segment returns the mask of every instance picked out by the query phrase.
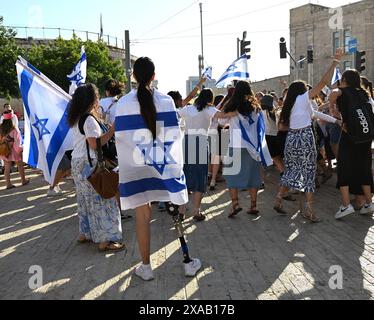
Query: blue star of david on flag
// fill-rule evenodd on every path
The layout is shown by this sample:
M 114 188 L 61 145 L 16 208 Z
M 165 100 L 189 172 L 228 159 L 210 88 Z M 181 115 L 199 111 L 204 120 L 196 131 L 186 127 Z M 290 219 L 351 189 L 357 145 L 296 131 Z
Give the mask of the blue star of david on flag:
M 235 65 L 231 65 L 227 70 L 228 71 L 235 71 L 233 70 L 237 69 L 239 68 Z
M 176 163 L 171 154 L 171 149 L 174 142 L 163 142 L 158 138 L 150 143 L 146 144 L 140 144 L 136 146 L 141 150 L 144 157 L 145 163 L 149 166 L 155 168 L 160 175 L 164 175 L 165 168 L 167 165 L 176 164 Z
M 51 134 L 49 130 L 46 127 L 47 124 L 49 120 L 47 119 L 39 119 L 37 115 L 35 115 L 36 122 L 31 126 L 35 127 L 38 132 L 39 136 L 39 141 L 41 141 L 44 135 L 48 135 Z

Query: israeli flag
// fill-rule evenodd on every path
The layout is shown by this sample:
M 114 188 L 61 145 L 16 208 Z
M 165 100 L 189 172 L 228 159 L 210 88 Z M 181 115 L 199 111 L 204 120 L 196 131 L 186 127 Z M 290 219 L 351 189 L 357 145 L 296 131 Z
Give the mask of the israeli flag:
M 331 85 L 335 85 L 337 82 L 342 80 L 342 75 L 340 69 L 337 67 L 336 66 L 332 80 Z
M 266 167 L 273 165 L 273 161 L 270 154 L 267 144 L 266 139 L 266 132 L 265 121 L 262 112 L 258 113 L 254 112 L 245 117 L 241 113 L 238 117 L 240 131 L 242 140 L 241 145 L 247 149 L 253 159 L 259 162 L 262 162 L 263 166 Z
M 249 80 L 250 76 L 248 72 L 248 63 L 247 56 L 243 55 L 232 63 L 225 72 L 220 78 L 217 82 L 216 85 L 217 88 L 222 88 L 226 87 L 230 84 L 235 80 Z
M 68 79 L 71 83 L 69 90 L 69 95 L 73 95 L 75 91 L 80 85 L 85 84 L 87 76 L 87 60 L 84 46 L 82 46 L 81 51 L 81 57 L 79 61 L 75 67 L 74 68 L 71 74 L 67 76 Z
M 73 137 L 67 119 L 67 110 L 71 97 L 39 71 L 25 60 L 20 57 L 16 64 L 19 84 L 24 106 L 25 122 L 25 131 L 23 153 L 23 161 L 32 167 L 37 168 L 43 171 L 45 179 L 48 183 L 52 184 L 56 174 L 59 165 L 66 151 L 73 150 Z
M 154 90 L 153 96 L 157 112 L 157 137 L 154 141 L 152 134 L 148 129 L 140 112 L 140 107 L 137 96 L 138 91 L 134 90 L 118 101 L 115 125 L 116 129 L 116 143 L 118 152 L 120 180 L 120 192 L 122 209 L 127 210 L 136 208 L 152 202 L 171 202 L 177 205 L 185 205 L 188 201 L 188 195 L 185 176 L 183 170 L 184 162 L 183 157 L 182 132 L 179 125 L 179 120 L 173 99 Z
M 207 79 L 212 80 L 212 74 L 213 68 L 211 67 L 207 67 L 204 71 L 202 76 Z

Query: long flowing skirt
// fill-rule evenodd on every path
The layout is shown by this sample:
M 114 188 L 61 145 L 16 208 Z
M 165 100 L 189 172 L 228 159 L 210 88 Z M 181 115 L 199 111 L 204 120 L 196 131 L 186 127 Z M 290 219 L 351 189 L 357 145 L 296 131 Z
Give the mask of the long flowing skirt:
M 84 158 L 80 159 L 72 159 L 72 173 L 76 187 L 80 235 L 84 235 L 86 238 L 91 240 L 95 243 L 114 242 L 119 242 L 123 239 L 120 210 L 118 204 L 115 198 L 108 200 L 103 199 L 93 188 L 84 175 L 84 173 L 89 165 L 88 160 Z M 96 163 L 94 160 L 93 164 L 95 167 Z
M 316 189 L 316 182 L 315 184 L 317 168 L 317 153 L 315 139 L 312 128 L 308 127 L 300 130 L 290 130 L 289 135 L 288 133 L 285 149 L 285 164 L 286 170 L 281 180 L 281 185 L 299 191 L 309 193 L 314 193 Z

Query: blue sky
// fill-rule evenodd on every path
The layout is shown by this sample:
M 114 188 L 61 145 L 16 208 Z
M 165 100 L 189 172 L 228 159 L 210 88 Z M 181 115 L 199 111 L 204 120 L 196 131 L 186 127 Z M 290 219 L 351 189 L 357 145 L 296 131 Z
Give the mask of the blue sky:
M 189 76 L 198 75 L 198 56 L 200 52 L 199 23 L 199 1 L 187 0 L 161 0 L 157 1 L 147 0 L 67 0 L 63 1 L 39 0 L 0 0 L 0 15 L 4 16 L 5 25 L 58 27 L 99 32 L 100 13 L 103 13 L 104 33 L 123 39 L 124 29 L 129 29 L 133 41 L 132 54 L 139 56 L 150 56 L 155 62 L 161 91 L 178 90 L 185 94 L 185 82 Z M 213 76 L 217 79 L 236 57 L 236 38 L 241 36 L 244 30 L 248 30 L 248 37 L 252 42 L 252 59 L 248 62 L 252 80 L 259 80 L 289 73 L 289 62 L 279 60 L 279 37 L 289 38 L 289 9 L 310 2 L 306 0 L 265 0 L 259 1 L 237 0 L 200 0 L 203 4 L 205 32 L 205 55 L 207 63 L 213 66 Z M 320 0 L 313 3 L 334 7 L 357 1 L 335 0 Z M 47 38 L 57 34 L 46 33 Z M 43 35 L 34 31 L 34 36 Z M 21 31 L 19 36 L 24 36 L 25 32 Z

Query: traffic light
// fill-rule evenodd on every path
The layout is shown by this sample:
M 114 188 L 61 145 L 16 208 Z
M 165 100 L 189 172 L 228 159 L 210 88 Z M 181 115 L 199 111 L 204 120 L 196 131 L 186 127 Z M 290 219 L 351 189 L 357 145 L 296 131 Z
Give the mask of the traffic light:
M 281 59 L 287 59 L 287 52 L 288 54 L 287 46 L 287 42 L 286 44 L 285 38 L 281 38 L 280 41 L 280 55 Z
M 246 41 L 242 40 L 240 44 L 241 56 L 245 55 L 245 54 L 247 55 L 247 59 L 249 59 L 252 57 L 249 55 L 246 54 L 251 52 L 250 44 L 251 46 L 251 41 Z
M 313 48 L 308 48 L 307 54 L 307 58 L 308 64 L 313 64 L 314 62 L 314 52 Z
M 355 69 L 359 72 L 361 73 L 362 72 L 367 69 L 365 65 L 366 61 L 365 57 L 366 55 L 366 51 L 357 51 L 355 57 Z

